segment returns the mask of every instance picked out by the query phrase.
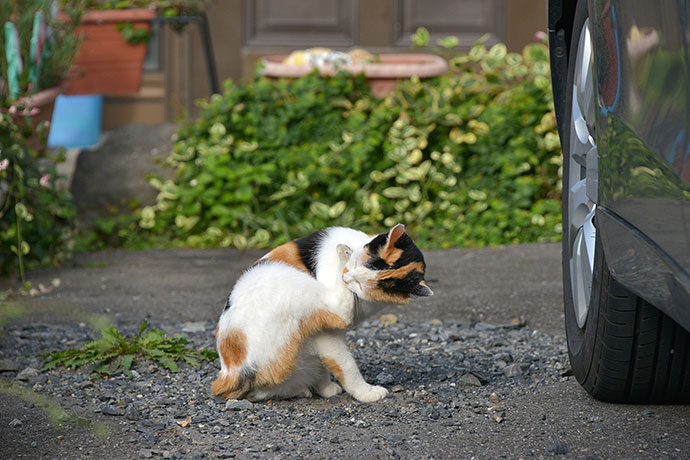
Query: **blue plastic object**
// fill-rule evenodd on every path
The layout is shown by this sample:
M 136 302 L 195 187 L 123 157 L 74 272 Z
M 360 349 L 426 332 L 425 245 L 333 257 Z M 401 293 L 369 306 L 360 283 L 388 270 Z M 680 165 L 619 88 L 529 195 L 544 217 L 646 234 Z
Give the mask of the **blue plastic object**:
M 65 147 L 72 148 L 87 147 L 97 144 L 100 138 L 102 125 L 103 97 L 100 93 L 96 95 L 59 95 L 56 100 L 53 112 L 48 141 L 48 147 Z

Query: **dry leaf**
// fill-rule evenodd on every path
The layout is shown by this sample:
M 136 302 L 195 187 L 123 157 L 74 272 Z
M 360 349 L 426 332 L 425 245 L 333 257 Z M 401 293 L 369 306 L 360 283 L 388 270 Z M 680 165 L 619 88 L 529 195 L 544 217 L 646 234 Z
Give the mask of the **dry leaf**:
M 192 421 L 192 417 L 190 416 L 189 415 L 186 419 L 177 421 L 177 424 L 184 428 L 188 427 L 191 423 Z

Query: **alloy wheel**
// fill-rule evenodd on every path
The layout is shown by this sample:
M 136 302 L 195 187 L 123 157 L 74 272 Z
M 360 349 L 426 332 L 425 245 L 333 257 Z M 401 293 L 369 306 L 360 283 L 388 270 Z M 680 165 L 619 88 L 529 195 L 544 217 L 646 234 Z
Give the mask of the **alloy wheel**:
M 587 19 L 582 28 L 578 45 L 572 91 L 572 105 L 568 159 L 568 226 L 567 232 L 570 248 L 570 274 L 573 303 L 578 326 L 582 329 L 586 322 L 591 295 L 592 280 L 594 269 L 594 260 L 596 233 L 595 217 L 598 189 L 598 160 L 594 119 L 595 111 L 592 46 L 589 19 Z

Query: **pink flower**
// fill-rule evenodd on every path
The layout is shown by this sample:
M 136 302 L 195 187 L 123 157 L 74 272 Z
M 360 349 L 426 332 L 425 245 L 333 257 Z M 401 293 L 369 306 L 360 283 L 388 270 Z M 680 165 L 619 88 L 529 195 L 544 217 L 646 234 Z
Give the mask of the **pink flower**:
M 40 111 L 37 107 L 33 107 L 30 112 L 30 116 L 34 116 L 38 114 Z
M 15 105 L 11 105 L 8 111 L 11 115 L 13 115 L 17 113 L 17 107 Z
M 545 32 L 541 31 L 537 31 L 534 35 L 534 39 L 537 41 L 543 41 L 547 39 L 547 35 Z
M 6 158 L 1 161 L 0 162 L 0 171 L 2 171 L 6 170 L 9 166 L 9 160 Z
M 44 187 L 49 185 L 50 175 L 46 174 L 41 177 L 39 182 L 40 184 L 40 185 Z

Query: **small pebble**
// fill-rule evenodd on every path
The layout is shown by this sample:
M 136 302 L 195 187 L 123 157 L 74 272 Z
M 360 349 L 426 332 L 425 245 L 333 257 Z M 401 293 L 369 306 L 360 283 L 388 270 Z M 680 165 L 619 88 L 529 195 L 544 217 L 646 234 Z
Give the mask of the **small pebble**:
M 233 400 L 231 399 L 226 402 L 225 408 L 228 410 L 240 411 L 242 410 L 251 409 L 255 406 L 253 403 L 247 400 Z
M 556 455 L 565 455 L 569 453 L 569 450 L 566 443 L 562 441 L 557 442 L 546 446 L 546 450 Z
M 21 427 L 22 425 L 22 423 L 20 419 L 14 418 L 13 420 L 9 422 L 9 426 L 14 428 Z
M 116 416 L 120 416 L 124 415 L 123 412 L 111 406 L 106 405 L 101 407 L 101 413 L 105 415 Z
M 523 374 L 523 370 L 527 370 L 525 369 L 529 367 L 528 363 L 526 366 L 524 363 L 513 363 L 503 368 L 503 372 L 505 376 L 510 378 L 519 376 Z
M 12 372 L 17 370 L 17 366 L 15 362 L 11 360 L 7 359 L 0 359 L 0 372 Z
M 388 326 L 389 325 L 393 325 L 398 323 L 398 317 L 394 314 L 384 314 L 379 317 L 379 321 L 384 325 Z
M 32 367 L 27 367 L 17 374 L 16 379 L 20 381 L 28 381 L 30 377 L 34 377 L 38 375 L 39 375 L 39 371 L 36 369 Z
M 464 373 L 457 381 L 457 383 L 464 385 L 475 386 L 481 386 L 481 382 L 474 374 L 470 373 Z

